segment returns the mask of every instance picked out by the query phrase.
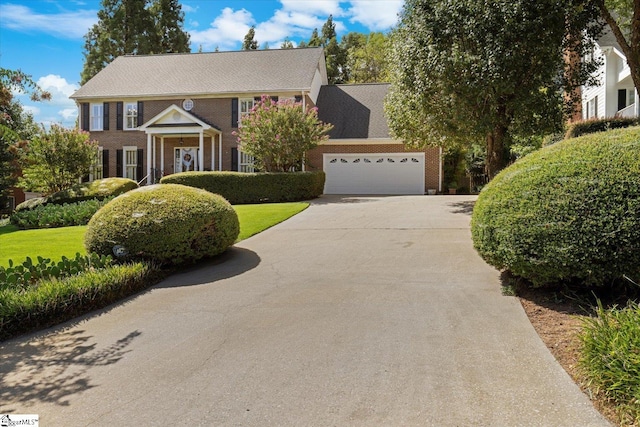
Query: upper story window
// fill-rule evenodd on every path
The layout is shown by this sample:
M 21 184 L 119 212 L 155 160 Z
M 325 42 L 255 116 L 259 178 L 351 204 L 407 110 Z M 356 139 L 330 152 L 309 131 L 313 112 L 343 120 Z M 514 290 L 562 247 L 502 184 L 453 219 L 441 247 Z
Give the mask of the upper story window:
M 128 130 L 137 128 L 138 118 L 138 102 L 127 102 L 124 107 L 124 130 Z
M 240 122 L 241 122 L 243 117 L 247 116 L 251 111 L 253 108 L 255 104 L 255 102 L 254 98 L 244 98 L 239 100 L 239 102 Z
M 90 131 L 103 131 L 103 103 L 97 104 L 90 104 Z

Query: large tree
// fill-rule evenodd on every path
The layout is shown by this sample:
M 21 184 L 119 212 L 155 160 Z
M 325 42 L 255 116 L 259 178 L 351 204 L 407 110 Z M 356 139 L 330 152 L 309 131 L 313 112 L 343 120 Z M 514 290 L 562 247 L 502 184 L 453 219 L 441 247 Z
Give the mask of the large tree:
M 640 0 L 596 0 L 600 13 L 602 18 L 610 28 L 625 56 L 636 91 L 640 94 Z
M 98 21 L 88 32 L 85 36 L 84 54 L 85 58 L 83 69 L 81 73 L 81 84 L 85 83 L 117 57 L 126 54 L 149 54 L 160 53 L 189 52 L 189 34 L 183 31 L 184 16 L 181 10 L 181 6 L 177 0 L 102 0 L 102 8 L 98 13 Z
M 566 35 L 575 28 L 588 29 L 587 22 L 593 22 L 595 7 L 590 0 L 491 0 L 481 2 L 476 0 L 406 0 L 397 29 L 392 34 L 392 47 L 390 56 L 392 88 L 384 104 L 392 133 L 407 144 L 452 146 L 484 141 L 487 151 L 486 173 L 491 179 L 505 164 L 505 146 L 510 136 L 522 132 L 548 132 L 556 129 L 562 124 L 563 90 L 570 94 L 575 86 L 584 83 L 594 64 L 585 61 L 566 70 L 563 54 L 571 38 Z M 588 49 L 586 42 L 575 48 Z
M 20 103 L 14 99 L 14 93 L 28 93 L 33 101 L 49 100 L 51 96 L 48 92 L 42 90 L 30 77 L 19 70 L 12 70 L 0 68 L 0 209 L 6 205 L 8 189 L 16 184 L 18 171 L 18 156 L 20 148 L 24 141 L 29 139 L 39 131 L 31 114 L 25 113 Z
M 155 35 L 158 44 L 154 49 L 154 53 L 190 52 L 190 35 L 182 29 L 184 25 L 184 13 L 178 0 L 155 0 L 150 9 L 152 18 L 154 19 L 154 25 Z
M 368 35 L 362 35 L 362 42 L 345 50 L 346 52 L 346 66 L 343 74 L 344 81 L 351 83 L 371 83 L 384 82 L 388 81 L 388 56 L 389 42 L 388 38 L 385 34 L 378 32 L 373 32 Z

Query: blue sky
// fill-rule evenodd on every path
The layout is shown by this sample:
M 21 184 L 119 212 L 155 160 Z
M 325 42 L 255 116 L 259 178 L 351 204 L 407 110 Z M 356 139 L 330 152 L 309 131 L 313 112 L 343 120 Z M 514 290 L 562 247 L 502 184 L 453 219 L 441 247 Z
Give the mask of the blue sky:
M 75 103 L 67 98 L 78 88 L 83 62 L 84 35 L 97 20 L 97 13 L 101 6 L 100 0 L 0 0 L 0 67 L 21 70 L 32 77 L 42 88 L 52 92 L 52 101 L 35 103 L 23 96 L 18 97 L 25 109 L 33 113 L 38 124 L 61 123 L 66 126 L 74 126 L 77 113 Z M 329 15 L 333 15 L 339 37 L 351 31 L 366 33 L 373 31 L 387 31 L 395 25 L 404 0 L 361 0 L 355 1 L 321 0 L 181 0 L 185 15 L 185 30 L 191 34 L 191 48 L 194 53 L 201 46 L 204 51 L 239 49 L 246 33 L 253 24 L 256 28 L 256 39 L 262 47 L 265 42 L 272 48 L 278 48 L 287 37 L 295 44 L 301 40 L 308 40 L 314 28 L 320 30 Z

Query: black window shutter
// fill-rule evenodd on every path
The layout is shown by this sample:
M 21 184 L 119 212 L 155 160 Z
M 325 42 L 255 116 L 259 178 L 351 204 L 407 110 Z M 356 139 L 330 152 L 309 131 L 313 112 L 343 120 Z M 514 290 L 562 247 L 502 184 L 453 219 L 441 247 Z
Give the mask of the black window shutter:
M 103 178 L 108 178 L 109 176 L 109 150 L 104 150 L 103 148 L 102 155 L 103 176 Z
M 103 130 L 107 131 L 108 129 L 109 131 L 109 103 L 104 101 L 103 106 Z
M 90 119 L 90 104 L 88 103 L 82 103 L 81 106 L 81 129 L 84 131 L 89 131 L 90 127 L 89 125 Z
M 232 98 L 232 103 L 231 120 L 232 124 L 230 125 L 234 128 L 238 128 L 238 98 Z
M 119 130 L 123 130 L 123 102 L 117 102 L 116 105 L 116 129 Z M 118 177 L 122 176 L 119 173 Z
M 626 106 L 627 98 L 627 93 L 626 89 L 619 89 L 618 92 L 618 110 L 620 110 L 624 109 L 627 105 Z
M 238 149 L 234 147 L 235 148 L 231 148 L 231 153 L 232 159 L 231 164 L 232 162 L 231 169 L 233 171 L 238 171 L 238 165 L 239 167 L 238 160 Z
M 297 103 L 301 103 L 302 101 L 302 95 L 295 95 L 295 102 Z
M 123 150 L 121 149 L 117 149 L 116 152 L 116 176 L 119 177 L 123 177 Z
M 273 101 L 277 103 L 279 99 L 279 97 L 277 96 L 271 96 L 272 101 Z
M 137 106 L 137 126 L 142 126 L 144 123 L 144 118 L 143 120 L 144 114 L 144 108 L 143 101 L 138 101 Z
M 144 176 L 143 162 L 144 158 L 144 150 L 142 149 L 138 149 L 137 151 L 137 155 L 136 176 L 136 180 L 140 181 Z

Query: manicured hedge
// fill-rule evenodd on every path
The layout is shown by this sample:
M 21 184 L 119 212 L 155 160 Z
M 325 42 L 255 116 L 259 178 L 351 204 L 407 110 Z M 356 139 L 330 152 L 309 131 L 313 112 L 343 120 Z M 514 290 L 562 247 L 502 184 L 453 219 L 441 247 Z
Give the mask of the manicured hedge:
M 640 125 L 640 118 L 634 118 L 612 117 L 614 118 L 592 119 L 573 123 L 568 126 L 567 131 L 565 135 L 565 139 L 573 138 L 592 133 L 601 132 L 615 129 L 631 127 L 631 126 Z
M 91 199 L 101 200 L 110 197 L 116 196 L 139 187 L 138 182 L 125 178 L 106 178 L 76 185 L 68 189 L 53 194 L 47 197 L 47 203 L 61 204 Z
M 606 285 L 625 275 L 640 280 L 640 126 L 590 135 L 557 143 L 531 154 L 504 170 L 483 189 L 476 203 L 472 218 L 472 235 L 475 248 L 488 263 L 500 269 L 506 269 L 529 280 L 536 286 L 561 281 L 572 281 L 588 285 Z
M 126 192 L 139 187 L 136 181 L 125 178 L 107 178 L 99 180 L 78 184 L 68 189 L 57 192 L 45 197 L 36 198 L 28 200 L 20 204 L 15 208 L 15 212 L 32 209 L 42 205 L 73 203 L 88 200 L 101 200 L 119 195 Z
M 220 196 L 203 190 L 176 184 L 157 184 L 136 189 L 115 198 L 96 213 L 89 222 L 85 236 L 85 245 L 87 252 L 107 255 L 112 254 L 121 259 L 148 260 L 162 264 L 175 265 L 194 261 L 221 253 L 234 243 L 239 233 L 239 222 L 236 212 L 226 200 Z
M 94 214 L 103 206 L 108 203 L 109 199 L 97 200 L 93 200 L 80 201 L 75 203 L 55 204 L 41 204 L 36 206 L 32 209 L 24 209 L 14 212 L 10 217 L 10 222 L 22 229 L 52 228 L 82 225 L 86 225 Z
M 232 204 L 244 204 L 267 203 L 289 202 L 307 200 L 319 197 L 324 191 L 325 173 L 320 171 L 312 172 L 278 173 L 250 173 L 228 172 L 187 172 L 170 175 L 162 178 L 160 182 L 163 184 L 174 183 L 203 189 L 216 194 L 220 194 Z

